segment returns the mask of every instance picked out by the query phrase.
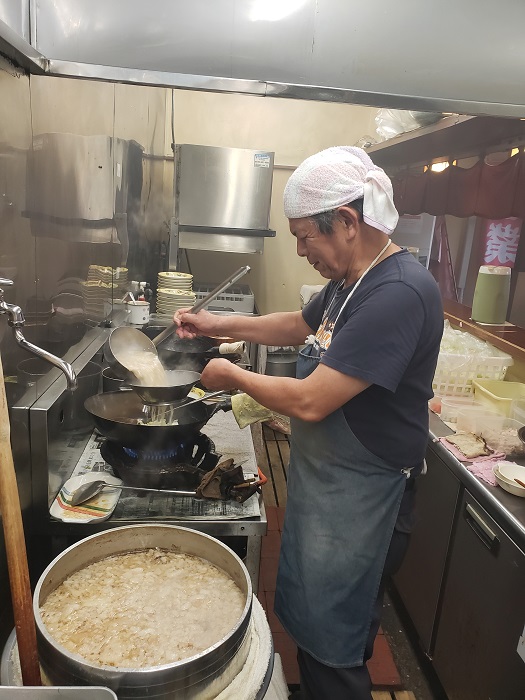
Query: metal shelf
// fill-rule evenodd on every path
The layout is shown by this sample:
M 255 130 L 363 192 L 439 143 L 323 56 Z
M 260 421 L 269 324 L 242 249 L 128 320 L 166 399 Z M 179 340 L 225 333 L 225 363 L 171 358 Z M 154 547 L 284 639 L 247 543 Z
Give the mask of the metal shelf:
M 408 132 L 366 149 L 376 164 L 388 170 L 396 169 L 413 165 L 428 163 L 436 159 L 445 157 L 456 159 L 478 155 L 503 148 L 513 147 L 525 142 L 525 120 L 513 118 L 487 117 L 477 117 L 462 115 L 451 115 L 430 126 Z

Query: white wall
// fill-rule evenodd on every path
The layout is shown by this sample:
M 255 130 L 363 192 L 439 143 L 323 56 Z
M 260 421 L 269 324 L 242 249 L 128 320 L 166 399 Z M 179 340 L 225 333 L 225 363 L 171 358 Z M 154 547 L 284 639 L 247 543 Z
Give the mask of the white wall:
M 174 130 L 176 143 L 190 143 L 214 146 L 263 149 L 275 152 L 275 160 L 270 225 L 278 233 L 275 238 L 265 240 L 263 255 L 249 255 L 188 251 L 192 271 L 196 279 L 203 282 L 217 282 L 242 265 L 248 264 L 253 268 L 246 279 L 253 291 L 260 311 L 264 313 L 280 310 L 295 310 L 300 308 L 299 290 L 302 284 L 319 284 L 325 282 L 318 273 L 296 254 L 295 243 L 282 209 L 283 189 L 293 169 L 279 166 L 296 166 L 310 155 L 330 146 L 355 144 L 363 135 L 374 133 L 376 109 L 350 105 L 237 95 L 184 91 L 174 91 Z M 171 153 L 171 131 L 166 129 L 166 151 Z

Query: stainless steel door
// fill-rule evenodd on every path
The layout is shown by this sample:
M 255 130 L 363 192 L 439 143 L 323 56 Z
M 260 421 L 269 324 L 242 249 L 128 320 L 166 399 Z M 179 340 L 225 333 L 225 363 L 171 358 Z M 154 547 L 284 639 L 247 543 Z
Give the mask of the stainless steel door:
M 525 555 L 510 539 L 469 493 L 465 491 L 460 508 L 460 515 L 454 538 L 437 633 L 434 660 L 436 670 L 450 700 L 522 700 L 525 696 L 525 661 L 516 653 L 525 622 Z
M 419 478 L 417 483 L 415 523 L 409 547 L 401 568 L 394 577 L 394 584 L 407 610 L 417 632 L 423 648 L 427 655 L 432 656 L 432 634 L 435 626 L 439 597 L 451 535 L 454 515 L 460 489 L 460 482 L 430 447 L 427 451 L 427 474 Z

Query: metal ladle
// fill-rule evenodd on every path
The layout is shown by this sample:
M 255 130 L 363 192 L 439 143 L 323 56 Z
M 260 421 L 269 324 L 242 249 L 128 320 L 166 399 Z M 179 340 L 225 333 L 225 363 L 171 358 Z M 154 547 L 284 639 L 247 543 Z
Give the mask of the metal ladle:
M 130 350 L 134 353 L 141 353 L 148 352 L 157 356 L 157 346 L 173 334 L 178 327 L 174 322 L 151 341 L 140 329 L 123 326 L 116 328 L 111 334 L 107 342 L 105 354 L 109 364 L 119 378 L 127 379 L 130 373 L 128 368 L 118 359 L 130 354 Z M 194 314 L 205 308 L 220 294 L 241 278 L 250 270 L 250 266 L 242 266 L 191 308 L 189 312 Z
M 151 492 L 167 494 L 175 494 L 181 496 L 195 496 L 195 491 L 174 490 L 162 489 L 157 489 L 141 487 L 118 485 L 111 484 L 102 480 L 95 480 L 81 485 L 71 493 L 70 504 L 74 506 L 78 505 L 92 498 L 106 488 L 117 489 L 127 489 L 136 491 Z
M 82 484 L 71 493 L 70 504 L 74 506 L 78 505 L 88 500 L 96 495 L 106 488 L 134 490 L 134 491 L 149 492 L 165 494 L 173 494 L 188 497 L 186 496 L 195 497 L 197 492 L 186 490 L 160 489 L 111 484 L 101 479 L 88 482 Z M 241 467 L 248 460 L 243 460 L 236 465 Z

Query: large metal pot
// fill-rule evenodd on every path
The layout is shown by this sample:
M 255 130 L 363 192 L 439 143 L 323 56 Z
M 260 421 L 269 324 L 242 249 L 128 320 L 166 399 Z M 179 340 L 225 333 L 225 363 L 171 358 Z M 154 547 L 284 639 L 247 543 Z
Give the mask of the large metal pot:
M 296 378 L 297 354 L 298 353 L 285 352 L 281 353 L 268 353 L 266 363 L 265 373 L 266 375 Z
M 34 609 L 40 661 L 44 671 L 54 685 L 95 685 L 108 687 L 116 692 L 120 700 L 143 698 L 150 700 L 188 699 L 211 700 L 224 690 L 243 667 L 248 653 L 250 641 L 248 631 L 252 609 L 252 588 L 249 575 L 241 560 L 231 550 L 216 539 L 193 530 L 170 525 L 147 524 L 116 528 L 86 538 L 68 548 L 52 561 L 40 577 L 34 592 Z M 40 614 L 40 607 L 49 595 L 68 576 L 94 562 L 113 555 L 154 547 L 195 555 L 210 562 L 229 574 L 244 594 L 245 605 L 240 619 L 226 636 L 213 646 L 197 655 L 175 663 L 144 669 L 128 669 L 94 666 L 68 651 L 53 639 L 46 628 Z
M 85 400 L 91 396 L 97 395 L 100 388 L 100 380 L 102 368 L 97 362 L 89 361 L 77 377 L 77 388 L 74 392 L 70 392 L 63 405 L 63 414 L 64 416 L 63 427 L 70 430 L 92 426 L 92 421 L 91 417 L 84 407 Z
M 102 392 L 119 391 L 123 387 L 125 387 L 125 381 L 117 376 L 114 372 L 110 367 L 106 367 L 102 372 Z

